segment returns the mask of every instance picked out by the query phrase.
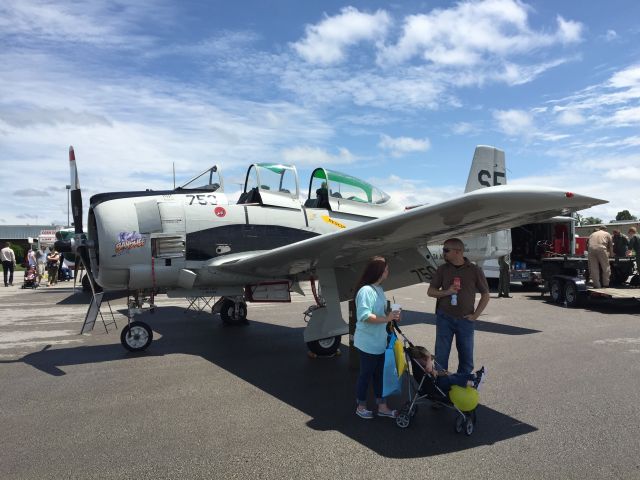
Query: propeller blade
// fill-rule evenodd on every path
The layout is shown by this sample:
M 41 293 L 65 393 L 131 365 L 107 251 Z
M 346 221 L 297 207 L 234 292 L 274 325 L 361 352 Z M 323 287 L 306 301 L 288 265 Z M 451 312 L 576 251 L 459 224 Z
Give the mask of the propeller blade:
M 81 191 L 78 177 L 74 150 L 71 145 L 69 148 L 70 176 L 70 183 L 71 187 L 70 194 L 71 204 L 74 222 L 75 232 L 77 234 L 83 234 L 83 221 L 82 216 L 83 212 Z
M 87 276 L 92 288 L 93 293 L 102 291 L 102 289 L 97 283 L 93 275 L 89 253 L 89 248 L 85 245 L 80 245 L 77 249 L 77 253 L 79 254 L 83 264 L 85 273 Z
M 76 287 L 78 276 L 81 259 L 80 256 L 79 256 L 76 251 L 74 267 L 74 292 Z

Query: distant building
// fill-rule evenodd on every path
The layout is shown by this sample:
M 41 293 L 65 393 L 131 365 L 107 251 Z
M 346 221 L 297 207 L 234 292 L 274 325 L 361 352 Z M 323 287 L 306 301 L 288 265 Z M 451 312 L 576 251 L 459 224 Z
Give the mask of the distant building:
M 44 225 L 0 225 L 0 244 L 4 244 L 4 242 L 8 241 L 14 244 L 20 245 L 26 249 L 29 245 L 28 239 L 31 238 L 36 242 L 43 231 L 48 232 L 47 239 L 54 238 L 51 242 L 45 242 L 52 244 L 55 239 L 55 232 L 61 228 L 60 226 Z

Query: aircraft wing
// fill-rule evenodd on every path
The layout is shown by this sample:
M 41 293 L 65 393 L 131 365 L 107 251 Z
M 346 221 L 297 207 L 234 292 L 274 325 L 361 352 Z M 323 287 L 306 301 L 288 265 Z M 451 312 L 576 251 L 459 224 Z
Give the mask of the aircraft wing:
M 285 277 L 317 268 L 338 268 L 364 261 L 374 255 L 392 255 L 397 252 L 430 244 L 442 244 L 446 238 L 485 234 L 526 224 L 602 204 L 607 201 L 554 189 L 505 185 L 481 189 L 435 204 L 423 206 L 367 222 L 363 224 L 316 237 L 267 251 L 261 251 L 234 258 L 219 257 L 209 264 L 226 271 L 271 277 Z

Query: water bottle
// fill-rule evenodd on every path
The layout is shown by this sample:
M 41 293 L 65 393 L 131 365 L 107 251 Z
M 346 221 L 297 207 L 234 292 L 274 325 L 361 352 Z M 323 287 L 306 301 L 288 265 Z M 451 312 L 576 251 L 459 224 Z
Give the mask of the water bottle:
M 458 295 L 456 294 L 452 294 L 451 297 L 451 305 L 453 306 L 457 306 L 458 304 Z M 453 285 L 458 288 L 462 287 L 461 286 L 461 278 L 459 277 L 454 277 L 453 281 Z

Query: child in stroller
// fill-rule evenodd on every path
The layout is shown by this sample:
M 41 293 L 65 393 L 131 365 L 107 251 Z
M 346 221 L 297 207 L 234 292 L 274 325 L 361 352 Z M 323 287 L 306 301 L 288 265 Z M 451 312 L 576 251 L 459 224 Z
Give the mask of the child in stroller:
M 38 274 L 35 265 L 31 265 L 25 272 L 24 279 L 22 287 L 23 289 L 30 288 L 34 289 L 39 287 L 38 278 Z
M 437 386 L 444 392 L 449 392 L 454 384 L 463 388 L 468 387 L 472 387 L 479 390 L 486 377 L 486 370 L 484 366 L 473 374 L 451 373 L 445 370 L 438 370 L 435 366 L 435 360 L 433 356 L 425 347 L 419 346 L 414 346 L 407 349 L 410 358 L 419 364 L 424 373 L 428 374 L 434 379 Z
M 458 434 L 464 430 L 467 436 L 473 433 L 476 421 L 476 408 L 479 400 L 478 389 L 485 379 L 486 371 L 484 366 L 474 374 L 452 374 L 439 368 L 435 360 L 426 348 L 413 345 L 395 325 L 397 332 L 405 339 L 405 354 L 411 375 L 407 375 L 409 400 L 401 410 L 396 420 L 396 424 L 402 428 L 407 428 L 417 410 L 417 404 L 427 400 L 436 405 L 457 411 L 455 430 Z

